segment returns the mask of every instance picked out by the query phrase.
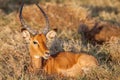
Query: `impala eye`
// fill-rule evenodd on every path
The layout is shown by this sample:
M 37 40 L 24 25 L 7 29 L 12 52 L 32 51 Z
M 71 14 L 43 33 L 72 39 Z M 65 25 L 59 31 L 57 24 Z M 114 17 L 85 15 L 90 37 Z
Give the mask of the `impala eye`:
M 39 44 L 35 41 L 33 41 L 33 44 Z

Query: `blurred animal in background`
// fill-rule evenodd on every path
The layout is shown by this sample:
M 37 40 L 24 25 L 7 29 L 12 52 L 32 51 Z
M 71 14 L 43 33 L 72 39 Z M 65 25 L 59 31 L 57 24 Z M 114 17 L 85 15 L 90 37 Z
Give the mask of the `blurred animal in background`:
M 91 19 L 91 23 L 89 20 L 88 23 L 81 22 L 80 27 L 79 25 L 78 34 L 79 32 L 82 36 L 82 40 L 85 41 L 85 40 L 90 42 L 94 44 L 98 43 L 99 44 L 103 44 L 104 42 L 108 42 L 112 40 L 116 40 L 115 39 L 120 37 L 120 27 L 116 25 L 111 24 L 107 22 L 97 21 L 92 21 Z

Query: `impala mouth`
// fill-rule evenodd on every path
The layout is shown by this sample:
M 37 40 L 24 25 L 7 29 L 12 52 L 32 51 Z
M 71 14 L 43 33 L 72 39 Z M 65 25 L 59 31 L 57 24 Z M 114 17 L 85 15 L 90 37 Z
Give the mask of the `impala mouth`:
M 47 59 L 51 56 L 47 54 L 44 56 L 42 57 L 45 59 Z

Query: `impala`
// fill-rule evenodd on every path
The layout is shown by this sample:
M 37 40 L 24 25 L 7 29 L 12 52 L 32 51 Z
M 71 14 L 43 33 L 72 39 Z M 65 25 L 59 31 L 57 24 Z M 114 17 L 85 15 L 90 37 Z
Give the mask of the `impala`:
M 37 4 L 35 5 L 39 8 L 46 20 L 46 26 L 44 30 L 42 31 L 44 32 L 39 33 L 33 30 L 32 29 L 29 25 L 26 24 L 22 16 L 22 11 L 24 4 L 22 4 L 20 9 L 20 13 L 19 15 L 20 21 L 22 25 L 21 31 L 23 32 L 23 36 L 29 40 L 29 50 L 31 59 L 30 68 L 29 66 L 29 71 L 37 73 L 40 69 L 44 70 L 47 74 L 57 74 L 65 76 L 70 76 L 74 77 L 82 74 L 87 72 L 93 68 L 97 66 L 98 66 L 98 62 L 96 58 L 92 56 L 85 53 L 80 53 L 64 52 L 60 52 L 56 54 L 52 55 L 50 55 L 49 50 L 46 46 L 46 42 L 48 38 L 54 38 L 56 36 L 56 32 L 54 30 L 50 31 L 49 30 L 49 22 L 48 18 L 46 14 L 41 7 Z
M 105 22 L 99 21 L 100 22 L 96 21 L 92 22 L 92 26 L 89 19 L 89 21 L 88 22 L 84 22 L 81 24 L 80 25 L 79 29 L 79 33 L 82 33 L 82 37 L 84 41 L 84 39 L 94 44 L 98 43 L 99 44 L 103 44 L 103 43 L 118 39 L 119 39 L 120 35 L 120 27 L 109 23 L 104 21 Z

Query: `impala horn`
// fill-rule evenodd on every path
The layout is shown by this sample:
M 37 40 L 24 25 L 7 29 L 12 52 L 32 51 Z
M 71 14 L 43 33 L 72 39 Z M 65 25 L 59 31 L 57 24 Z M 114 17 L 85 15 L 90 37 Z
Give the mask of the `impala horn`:
M 21 31 L 26 30 L 32 34 L 32 35 L 36 35 L 37 33 L 38 32 L 34 30 L 30 27 L 32 26 L 27 25 L 24 20 L 22 16 L 22 12 L 24 4 L 23 2 L 20 8 L 20 12 L 19 16 L 22 27 Z
M 42 13 L 45 18 L 46 22 L 46 25 L 43 31 L 44 34 L 46 35 L 48 32 L 50 27 L 49 22 L 48 16 L 47 15 L 44 11 L 39 5 L 39 4 L 36 3 L 37 6 Z

